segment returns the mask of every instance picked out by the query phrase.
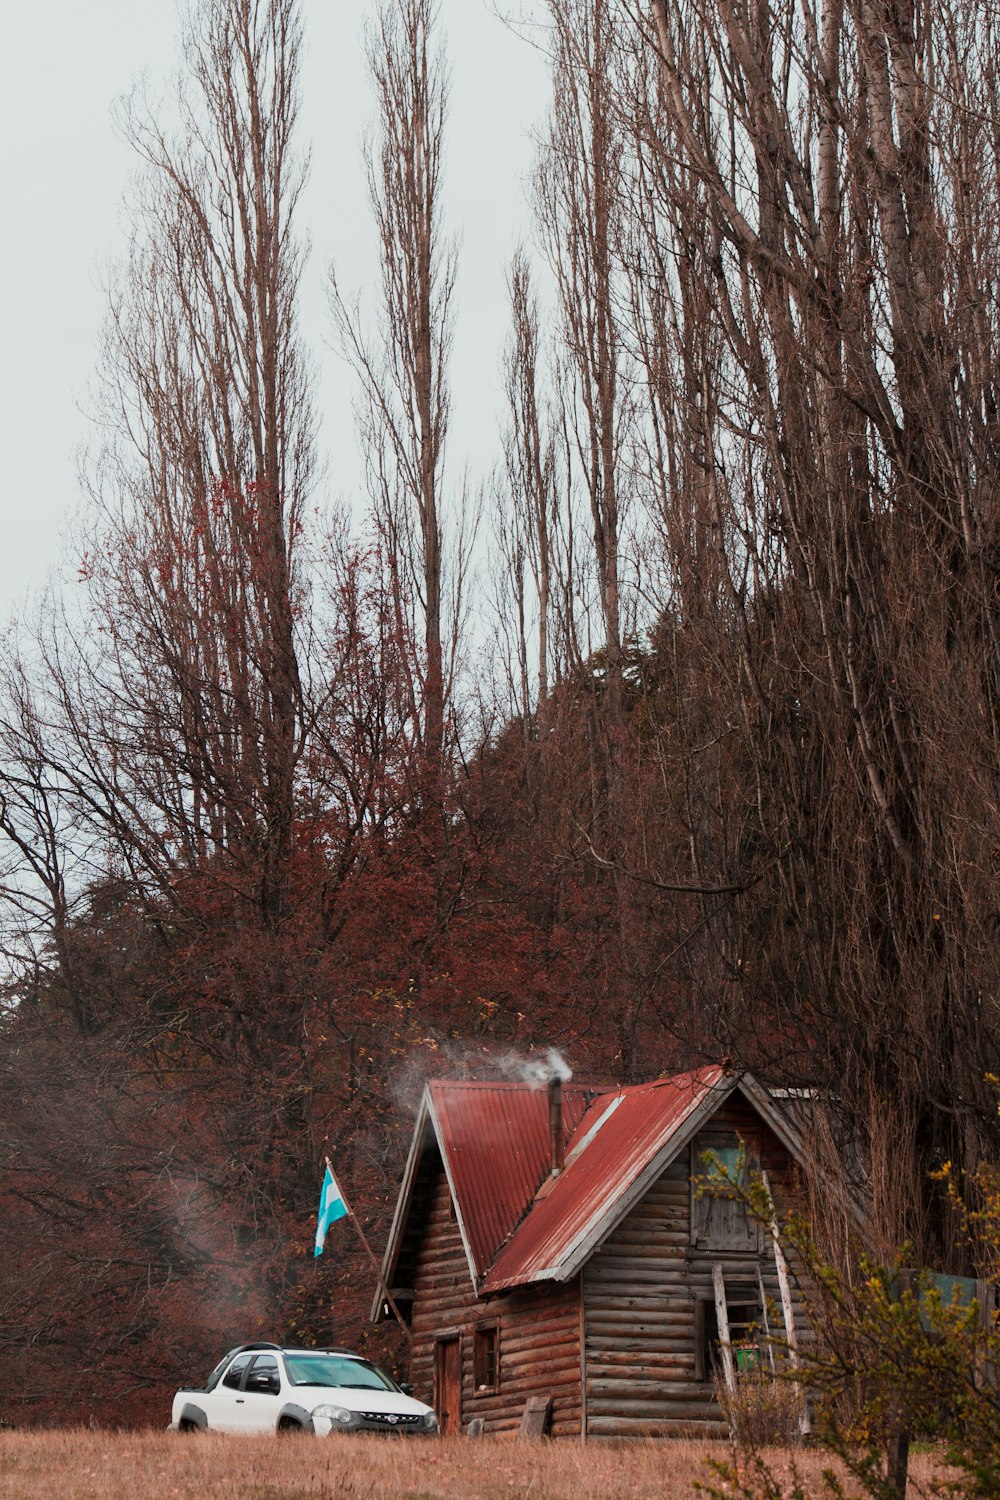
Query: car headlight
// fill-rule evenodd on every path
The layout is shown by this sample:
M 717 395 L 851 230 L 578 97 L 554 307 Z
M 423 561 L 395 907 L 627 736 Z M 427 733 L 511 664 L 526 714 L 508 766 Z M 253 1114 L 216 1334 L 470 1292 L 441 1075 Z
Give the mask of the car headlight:
M 430 1431 L 436 1431 L 438 1428 L 438 1419 L 433 1411 L 429 1411 L 422 1417 L 422 1424 L 425 1430 Z
M 343 1407 L 331 1405 L 320 1405 L 313 1409 L 312 1416 L 324 1418 L 332 1422 L 337 1422 L 347 1425 L 354 1423 L 357 1417 L 356 1413 Z

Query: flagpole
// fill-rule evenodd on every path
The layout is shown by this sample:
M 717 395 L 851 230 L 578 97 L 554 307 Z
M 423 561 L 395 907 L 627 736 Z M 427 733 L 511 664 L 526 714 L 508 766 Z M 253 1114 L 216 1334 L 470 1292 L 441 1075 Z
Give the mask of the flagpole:
M 381 1267 L 345 1194 L 340 1179 L 334 1174 L 330 1158 L 326 1155 L 324 1159 L 328 1169 L 335 1180 L 348 1215 L 352 1222 L 375 1271 L 380 1296 L 383 1296 L 412 1347 L 413 1336 L 412 1331 L 406 1323 L 390 1291 L 383 1278 Z

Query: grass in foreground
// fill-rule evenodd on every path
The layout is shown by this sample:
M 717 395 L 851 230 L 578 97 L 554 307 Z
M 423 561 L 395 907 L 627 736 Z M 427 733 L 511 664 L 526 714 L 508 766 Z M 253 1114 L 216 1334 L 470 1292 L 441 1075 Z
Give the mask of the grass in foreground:
M 403 1441 L 344 1437 L 331 1441 L 310 1438 L 238 1437 L 214 1435 L 187 1438 L 163 1432 L 125 1433 L 62 1431 L 0 1432 L 0 1497 L 4 1500 L 513 1500 L 657 1500 L 693 1496 L 693 1482 L 707 1479 L 706 1460 L 730 1458 L 728 1445 L 684 1440 L 626 1444 L 551 1442 L 523 1444 L 508 1439 Z M 916 1491 L 932 1478 L 932 1460 L 920 1455 L 911 1468 Z M 829 1460 L 821 1455 L 800 1454 L 800 1469 L 817 1480 Z M 776 1473 L 788 1472 L 787 1459 L 775 1453 Z

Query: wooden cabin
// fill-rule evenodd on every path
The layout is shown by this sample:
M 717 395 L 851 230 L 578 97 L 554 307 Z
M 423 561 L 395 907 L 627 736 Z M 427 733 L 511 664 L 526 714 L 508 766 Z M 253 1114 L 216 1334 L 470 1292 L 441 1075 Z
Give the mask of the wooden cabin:
M 778 1203 L 792 1191 L 802 1148 L 785 1109 L 754 1079 L 712 1067 L 646 1084 L 614 1089 L 498 1083 L 431 1082 L 423 1095 L 383 1265 L 383 1280 L 412 1329 L 411 1381 L 416 1395 L 434 1405 L 445 1431 L 480 1430 L 490 1433 L 519 1430 L 529 1397 L 546 1407 L 551 1435 L 581 1437 L 661 1436 L 715 1432 L 721 1419 L 713 1379 L 719 1359 L 751 1365 L 756 1331 L 783 1301 L 772 1237 L 732 1196 L 703 1191 L 706 1151 L 729 1163 L 744 1160 L 763 1169 Z M 801 1328 L 804 1310 L 793 1289 L 784 1305 Z M 387 1316 L 385 1298 L 377 1296 L 372 1317 Z

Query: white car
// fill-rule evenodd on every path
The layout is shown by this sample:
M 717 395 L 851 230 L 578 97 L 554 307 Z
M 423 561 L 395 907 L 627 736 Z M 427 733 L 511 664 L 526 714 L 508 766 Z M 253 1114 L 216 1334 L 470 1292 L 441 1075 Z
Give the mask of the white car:
M 264 1432 L 303 1431 L 326 1435 L 338 1432 L 427 1435 L 439 1431 L 434 1410 L 407 1393 L 375 1365 L 352 1351 L 293 1349 L 269 1343 L 255 1343 L 234 1348 L 216 1367 L 203 1390 L 181 1389 L 174 1396 L 170 1429 L 180 1432 L 217 1431 L 257 1433 Z

